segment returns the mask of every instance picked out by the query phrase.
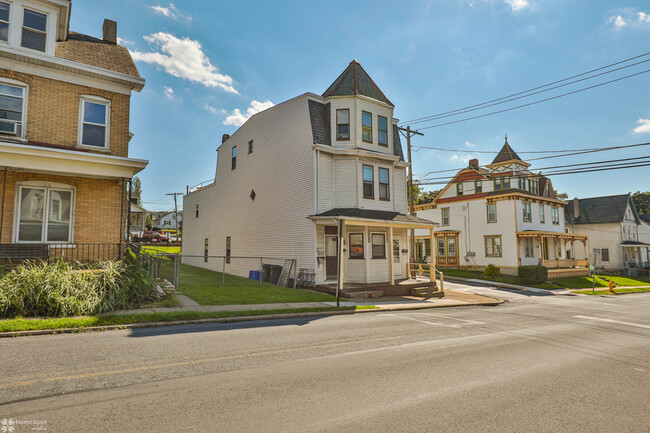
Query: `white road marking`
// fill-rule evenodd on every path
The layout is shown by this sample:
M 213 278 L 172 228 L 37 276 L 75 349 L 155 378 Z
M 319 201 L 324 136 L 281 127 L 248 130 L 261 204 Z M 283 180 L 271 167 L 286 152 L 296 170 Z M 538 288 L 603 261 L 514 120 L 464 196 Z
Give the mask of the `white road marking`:
M 601 321 L 611 323 L 619 324 L 636 327 L 648 329 L 650 329 L 650 325 L 647 325 L 629 322 L 615 320 L 613 319 L 609 319 L 599 318 L 587 316 L 582 316 L 578 315 L 573 317 L 577 318 Z
M 469 323 L 461 324 L 447 324 L 443 323 L 417 319 L 415 318 L 397 314 L 391 314 L 386 316 L 401 318 L 433 326 L 453 328 L 460 328 L 466 325 L 471 324 L 484 324 L 484 322 L 476 322 L 467 320 L 459 319 L 454 320 L 461 320 Z

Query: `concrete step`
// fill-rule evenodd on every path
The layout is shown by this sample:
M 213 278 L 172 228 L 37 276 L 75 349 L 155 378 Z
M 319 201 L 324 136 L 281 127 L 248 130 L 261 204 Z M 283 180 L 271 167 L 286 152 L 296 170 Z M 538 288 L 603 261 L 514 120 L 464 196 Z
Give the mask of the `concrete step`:
M 435 297 L 444 297 L 444 292 L 438 290 L 437 286 L 424 286 L 422 287 L 417 287 L 411 288 L 411 296 L 424 297 L 424 298 Z
M 348 298 L 379 298 L 383 296 L 383 291 L 377 290 L 373 290 L 375 291 L 360 291 L 348 292 L 344 292 L 343 295 L 344 296 Z

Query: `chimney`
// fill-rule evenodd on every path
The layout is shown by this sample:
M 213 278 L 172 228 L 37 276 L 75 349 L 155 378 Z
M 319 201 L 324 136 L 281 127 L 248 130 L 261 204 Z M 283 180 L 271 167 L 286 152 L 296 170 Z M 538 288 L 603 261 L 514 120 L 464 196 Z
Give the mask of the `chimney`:
M 574 219 L 580 218 L 579 217 L 580 213 L 579 208 L 579 200 L 576 196 L 573 200 L 573 215 Z
M 469 166 L 473 168 L 478 168 L 479 165 L 478 160 L 479 159 L 471 159 L 469 162 Z
M 113 44 L 117 44 L 117 25 L 116 21 L 105 19 L 103 23 L 103 28 L 102 26 L 103 33 L 103 37 L 102 37 L 104 41 Z
M 222 144 L 226 142 L 230 137 L 230 135 L 228 134 L 223 134 L 222 139 Z

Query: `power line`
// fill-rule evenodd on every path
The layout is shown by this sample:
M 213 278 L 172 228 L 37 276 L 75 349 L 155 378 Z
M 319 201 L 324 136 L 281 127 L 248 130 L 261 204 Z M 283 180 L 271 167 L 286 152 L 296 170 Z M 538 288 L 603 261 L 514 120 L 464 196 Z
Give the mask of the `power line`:
M 650 51 L 649 52 L 636 56 L 598 68 L 579 74 L 575 75 L 530 89 L 485 102 L 437 114 L 399 123 L 404 124 L 416 122 L 428 118 L 440 116 L 488 104 L 527 93 L 563 82 L 586 75 L 624 63 L 643 57 L 650 55 Z
M 578 93 L 612 83 L 650 72 L 650 69 L 608 81 L 584 88 L 536 101 L 509 108 L 488 113 L 457 120 L 423 127 L 417 130 L 421 130 L 439 127 L 481 118 L 506 112 L 534 105 L 567 96 Z
M 415 122 L 411 122 L 410 125 L 427 122 L 444 118 L 455 116 L 469 112 L 480 110 L 490 107 L 503 104 L 532 96 L 567 86 L 601 76 L 639 65 L 643 63 L 650 62 L 650 59 L 628 65 L 598 74 L 548 88 L 520 96 L 481 106 L 481 107 L 464 110 L 451 114 L 436 116 L 431 116 Z
M 426 149 L 442 151 L 457 152 L 477 153 L 488 154 L 496 154 L 500 152 L 496 151 L 485 151 L 469 149 L 468 150 L 450 149 L 433 147 L 423 146 L 419 146 L 413 149 L 414 152 L 422 149 Z M 577 151 L 589 150 L 588 148 L 586 149 L 571 149 L 557 150 L 535 151 L 530 151 L 516 152 L 519 154 L 532 154 L 555 153 L 561 153 Z

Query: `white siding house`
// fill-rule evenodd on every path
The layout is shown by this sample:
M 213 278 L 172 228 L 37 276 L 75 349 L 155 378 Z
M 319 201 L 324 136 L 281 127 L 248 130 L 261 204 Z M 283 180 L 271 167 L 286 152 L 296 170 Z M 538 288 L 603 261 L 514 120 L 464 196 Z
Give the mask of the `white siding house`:
M 358 62 L 353 61 L 323 95 L 306 93 L 254 115 L 231 136 L 225 135 L 219 149 L 214 183 L 187 194 L 184 198 L 185 211 L 183 249 L 184 262 L 221 271 L 225 261 L 209 256 L 230 256 L 233 260 L 226 260 L 226 272 L 243 276 L 259 268 L 259 262 L 234 257 L 297 258 L 298 267 L 315 269 L 317 284 L 337 281 L 339 265 L 343 281 L 354 283 L 393 282 L 394 278 L 405 277 L 408 261 L 407 228 L 433 228 L 432 222 L 406 215 L 406 169 L 392 104 L 375 84 Z M 339 236 L 343 241 L 339 249 Z
M 567 234 L 564 225 L 564 202 L 556 198 L 550 180 L 542 175 L 529 172 L 530 164 L 523 162 L 510 146 L 507 141 L 491 164 L 481 168 L 476 159 L 471 160 L 468 167 L 458 172 L 432 203 L 415 206 L 417 216 L 440 223 L 440 228 L 436 230 L 433 250 L 437 267 L 474 267 L 482 269 L 489 264 L 497 266 L 503 273 L 516 274 L 518 266 L 539 264 L 549 267 L 549 276 L 587 274 L 587 261 L 583 259 L 586 250 L 587 237 L 579 234 Z M 430 260 L 431 252 L 430 241 L 426 233 L 416 231 L 416 258 L 420 261 Z

